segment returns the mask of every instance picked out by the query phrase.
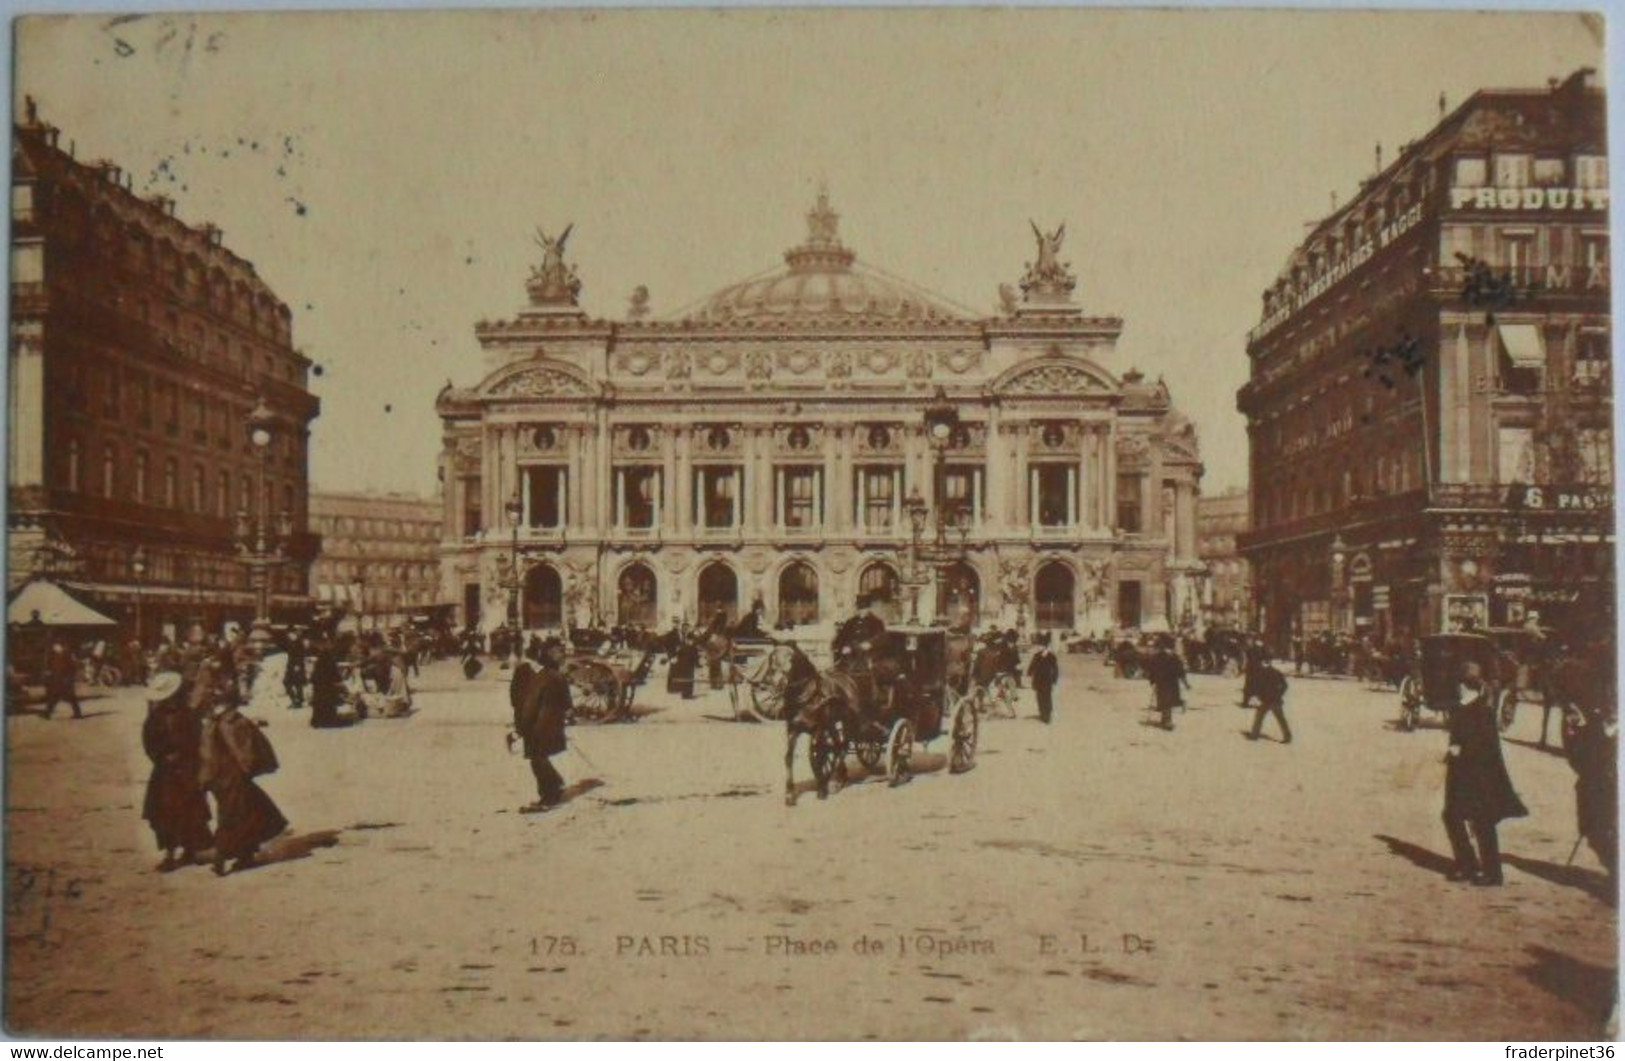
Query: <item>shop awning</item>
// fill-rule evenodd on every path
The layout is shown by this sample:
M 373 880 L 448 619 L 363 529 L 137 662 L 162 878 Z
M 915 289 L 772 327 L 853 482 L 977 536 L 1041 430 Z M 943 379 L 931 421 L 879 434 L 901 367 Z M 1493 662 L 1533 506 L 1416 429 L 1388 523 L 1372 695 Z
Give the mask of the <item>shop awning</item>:
M 1544 346 L 1538 327 L 1532 324 L 1521 324 L 1499 323 L 1498 328 L 1503 346 L 1514 367 L 1522 369 L 1543 369 L 1546 362 Z
M 26 583 L 9 602 L 7 612 L 7 624 L 25 625 L 37 620 L 46 627 L 84 627 L 115 626 L 116 622 L 77 600 L 55 583 L 40 578 Z

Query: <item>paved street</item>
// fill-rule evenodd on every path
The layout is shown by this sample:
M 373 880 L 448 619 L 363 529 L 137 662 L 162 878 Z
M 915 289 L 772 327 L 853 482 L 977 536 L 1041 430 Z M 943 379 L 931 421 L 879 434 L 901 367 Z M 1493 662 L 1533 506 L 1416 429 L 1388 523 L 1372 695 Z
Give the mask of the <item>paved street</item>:
M 711 721 L 730 712 L 720 695 L 685 705 L 649 693 L 651 712 L 638 724 L 573 730 L 576 752 L 558 758 L 575 798 L 547 816 L 516 813 L 534 794 L 525 761 L 504 753 L 506 688 L 495 679 L 465 683 L 450 662 L 425 673 L 413 718 L 314 732 L 297 712 L 268 719 L 283 768 L 264 783 L 294 825 L 268 866 L 220 881 L 202 867 L 163 876 L 139 810 L 147 769 L 138 738 L 143 705 L 129 692 L 87 703 L 87 721 L 9 718 L 7 983 L 13 1031 L 179 1037 L 973 1037 L 1590 1039 L 1600 1033 L 1615 973 L 1615 916 L 1589 848 L 1564 867 L 1575 836 L 1571 771 L 1560 757 L 1532 749 L 1539 710 L 1520 717 L 1505 754 L 1531 815 L 1502 829 L 1508 884 L 1498 891 L 1446 883 L 1441 809 L 1443 732 L 1392 732 L 1395 697 L 1338 680 L 1295 680 L 1288 701 L 1296 743 L 1245 742 L 1238 679 L 1200 678 L 1173 734 L 1145 726 L 1146 685 L 1114 680 L 1092 659 L 1066 657 L 1055 726 L 1026 718 L 986 723 L 977 768 L 957 777 L 931 768 L 898 790 L 864 779 L 829 799 L 782 803 L 782 727 Z

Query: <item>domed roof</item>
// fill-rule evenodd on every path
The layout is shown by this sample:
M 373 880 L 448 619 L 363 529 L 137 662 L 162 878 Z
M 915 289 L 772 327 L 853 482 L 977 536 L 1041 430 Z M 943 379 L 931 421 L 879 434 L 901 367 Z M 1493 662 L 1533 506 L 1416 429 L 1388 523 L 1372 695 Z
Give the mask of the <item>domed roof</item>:
M 685 319 L 706 323 L 753 322 L 946 322 L 966 319 L 965 315 L 940 298 L 904 282 L 856 264 L 856 255 L 839 241 L 836 231 L 839 217 L 829 206 L 827 193 L 820 191 L 816 206 L 808 213 L 809 239 L 785 253 L 785 268 L 735 284 L 716 292 Z

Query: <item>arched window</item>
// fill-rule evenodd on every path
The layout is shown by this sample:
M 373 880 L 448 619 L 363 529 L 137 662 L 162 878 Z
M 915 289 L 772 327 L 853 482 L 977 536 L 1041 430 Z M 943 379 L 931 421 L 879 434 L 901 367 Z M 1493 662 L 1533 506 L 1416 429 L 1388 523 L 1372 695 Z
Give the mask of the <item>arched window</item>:
M 703 625 L 710 624 L 720 611 L 729 625 L 736 621 L 738 610 L 738 582 L 734 571 L 725 563 L 717 561 L 702 569 L 698 578 L 698 620 Z
M 206 514 L 208 510 L 206 494 L 206 472 L 202 465 L 195 465 L 193 471 L 191 482 L 191 511 L 201 514 Z
M 543 563 L 531 568 L 525 578 L 522 606 L 523 625 L 528 629 L 562 626 L 563 617 L 563 600 L 561 576 L 553 566 Z
M 101 496 L 112 499 L 115 495 L 116 483 L 116 458 L 113 444 L 104 444 L 102 455 L 102 462 L 100 482 Z
M 1070 568 L 1064 563 L 1052 561 L 1039 568 L 1034 579 L 1035 621 L 1038 629 L 1072 629 L 1075 624 L 1075 578 Z
M 617 583 L 617 619 L 620 624 L 653 627 L 657 624 L 658 597 L 656 576 L 648 566 L 642 563 L 632 563 L 620 573 Z
M 802 625 L 816 623 L 819 618 L 819 581 L 817 573 L 813 567 L 805 562 L 798 561 L 790 564 L 783 569 L 779 577 L 778 606 L 778 623 L 789 625 Z
M 138 503 L 145 503 L 148 499 L 148 489 L 149 457 L 146 450 L 139 450 L 135 453 L 133 468 L 133 498 Z
M 222 470 L 217 474 L 216 515 L 224 519 L 231 517 L 231 499 L 230 472 Z
M 937 617 L 953 623 L 974 625 L 978 621 L 979 611 L 980 583 L 978 575 L 969 564 L 957 563 L 939 570 L 937 576 Z
M 884 619 L 889 622 L 898 622 L 902 616 L 902 606 L 899 577 L 895 569 L 887 563 L 877 561 L 864 568 L 859 577 L 858 599 L 873 598 L 879 602 L 877 606 Z

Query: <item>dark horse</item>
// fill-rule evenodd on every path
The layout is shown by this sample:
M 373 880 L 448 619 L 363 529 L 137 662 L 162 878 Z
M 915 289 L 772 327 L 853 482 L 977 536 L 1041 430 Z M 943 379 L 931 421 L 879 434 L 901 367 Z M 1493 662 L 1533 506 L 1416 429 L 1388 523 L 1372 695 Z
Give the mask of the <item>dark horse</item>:
M 845 774 L 846 735 L 859 693 L 854 676 L 841 671 L 819 672 L 808 656 L 795 644 L 781 644 L 772 651 L 788 654 L 789 660 L 783 695 L 783 716 L 786 728 L 786 805 L 794 806 L 796 799 L 794 768 L 798 739 L 805 734 L 809 741 L 809 757 L 820 800 L 830 795 L 831 779 Z

